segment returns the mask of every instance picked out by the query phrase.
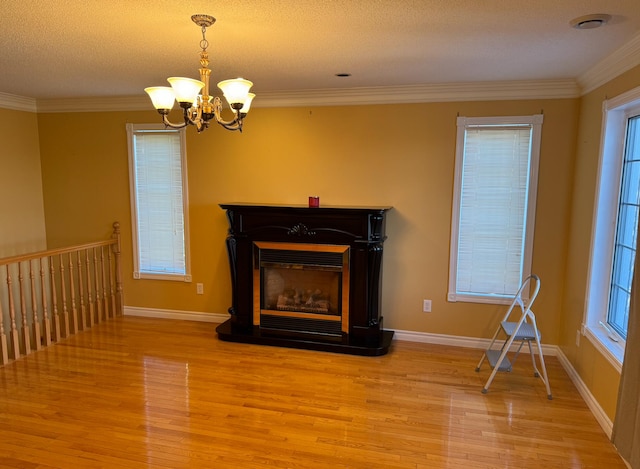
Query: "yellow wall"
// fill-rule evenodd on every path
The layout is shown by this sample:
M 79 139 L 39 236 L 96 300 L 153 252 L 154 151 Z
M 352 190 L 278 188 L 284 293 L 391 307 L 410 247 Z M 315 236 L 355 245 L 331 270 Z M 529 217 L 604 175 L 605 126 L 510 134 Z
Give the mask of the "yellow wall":
M 631 70 L 581 98 L 581 102 L 574 179 L 569 237 L 571 241 L 568 246 L 563 307 L 563 324 L 560 344 L 563 351 L 610 419 L 614 420 L 619 379 L 620 375 L 584 336 L 580 342 L 580 347 L 576 346 L 576 331 L 580 329 L 584 314 L 591 235 L 601 134 L 603 100 L 640 86 L 640 66 Z
M 0 109 L 0 258 L 46 249 L 45 225 L 40 160 L 37 118 L 34 113 L 4 109 Z
M 308 195 L 320 195 L 321 204 L 350 205 L 390 205 L 383 268 L 383 312 L 387 328 L 463 336 L 489 337 L 505 308 L 497 306 L 447 302 L 448 259 L 455 152 L 456 116 L 529 115 L 544 112 L 533 268 L 542 278 L 543 285 L 536 310 L 546 343 L 557 344 L 560 338 L 562 294 L 579 104 L 577 99 L 443 103 L 400 105 L 297 108 L 254 108 L 247 119 L 244 134 L 228 132 L 216 126 L 201 135 L 189 128 L 187 140 L 193 282 L 204 282 L 205 295 L 197 296 L 194 284 L 132 279 L 131 236 L 127 152 L 125 123 L 155 122 L 160 118 L 155 112 L 136 112 L 40 114 L 39 122 L 48 241 L 51 247 L 108 236 L 112 220 L 121 221 L 123 232 L 125 304 L 131 306 L 225 314 L 230 304 L 230 281 L 224 241 L 227 229 L 226 217 L 217 204 L 227 202 L 306 203 Z M 432 314 L 421 312 L 422 298 L 433 299 Z

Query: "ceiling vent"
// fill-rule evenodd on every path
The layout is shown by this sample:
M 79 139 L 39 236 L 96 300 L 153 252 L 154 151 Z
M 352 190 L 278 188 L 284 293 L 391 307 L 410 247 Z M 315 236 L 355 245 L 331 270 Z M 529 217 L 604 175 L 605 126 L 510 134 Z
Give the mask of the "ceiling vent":
M 592 15 L 587 15 L 576 18 L 569 22 L 573 28 L 582 30 L 587 29 L 594 29 L 605 25 L 611 18 L 611 16 L 606 14 L 590 14 Z

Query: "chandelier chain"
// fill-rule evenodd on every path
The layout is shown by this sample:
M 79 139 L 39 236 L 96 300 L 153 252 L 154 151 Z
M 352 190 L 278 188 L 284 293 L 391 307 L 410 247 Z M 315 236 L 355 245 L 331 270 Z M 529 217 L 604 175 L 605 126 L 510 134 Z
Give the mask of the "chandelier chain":
M 202 27 L 202 39 L 200 42 L 200 46 L 203 52 L 208 48 L 209 44 L 208 40 L 206 38 L 206 27 L 204 24 Z

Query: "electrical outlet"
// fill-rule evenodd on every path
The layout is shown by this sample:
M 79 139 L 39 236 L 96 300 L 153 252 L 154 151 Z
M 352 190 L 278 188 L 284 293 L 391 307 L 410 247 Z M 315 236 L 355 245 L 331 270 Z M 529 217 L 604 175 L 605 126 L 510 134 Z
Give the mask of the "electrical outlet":
M 580 347 L 580 340 L 581 332 L 578 328 L 578 330 L 576 330 L 576 346 L 579 347 Z
M 197 283 L 196 286 L 196 292 L 198 295 L 202 295 L 204 292 L 203 283 Z
M 431 300 L 427 299 L 424 299 L 423 302 L 423 312 L 431 312 L 432 303 Z

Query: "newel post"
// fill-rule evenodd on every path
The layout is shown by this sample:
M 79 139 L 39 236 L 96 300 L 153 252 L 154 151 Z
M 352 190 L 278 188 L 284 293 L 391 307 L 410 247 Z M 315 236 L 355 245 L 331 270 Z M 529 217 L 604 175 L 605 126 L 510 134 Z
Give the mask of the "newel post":
M 116 239 L 117 243 L 113 247 L 115 262 L 116 290 L 116 295 L 117 315 L 123 315 L 124 307 L 123 288 L 122 284 L 121 263 L 121 239 L 120 226 L 119 222 L 113 222 L 113 232 L 112 237 Z

